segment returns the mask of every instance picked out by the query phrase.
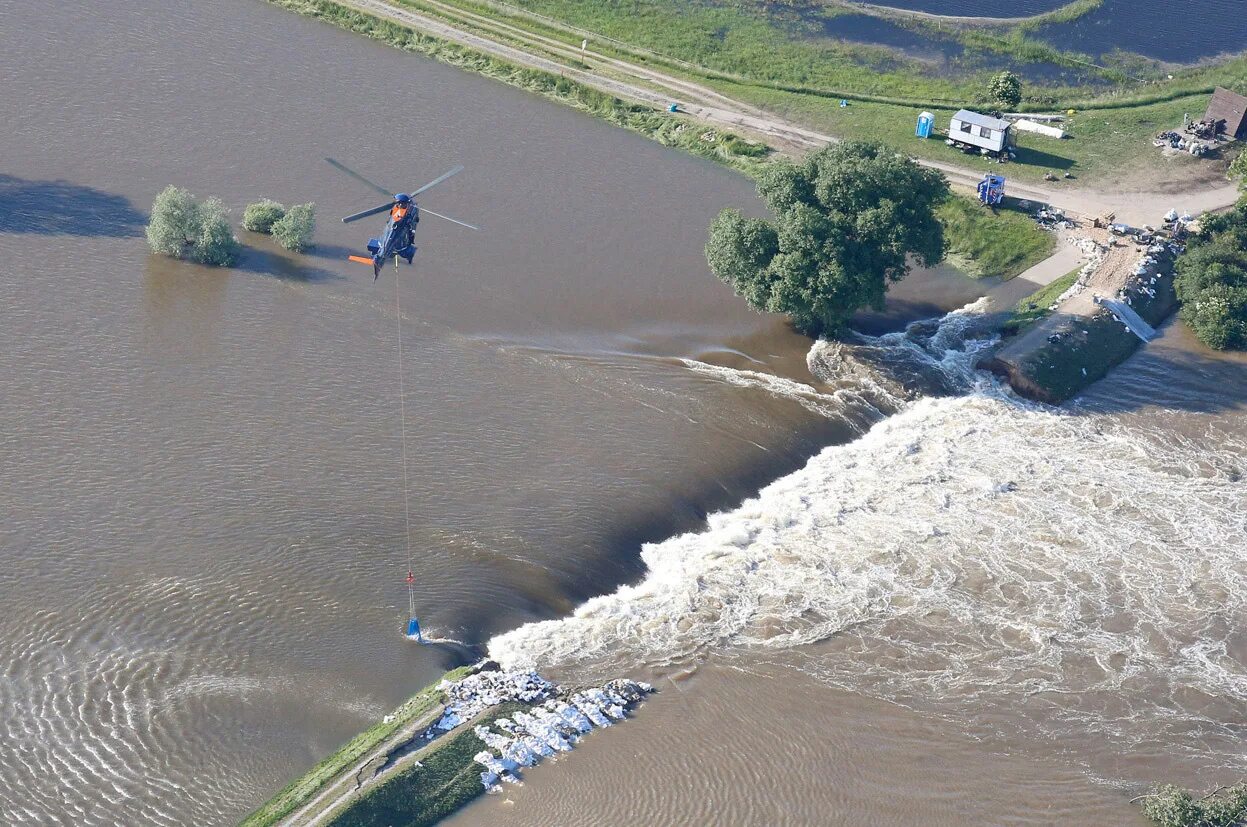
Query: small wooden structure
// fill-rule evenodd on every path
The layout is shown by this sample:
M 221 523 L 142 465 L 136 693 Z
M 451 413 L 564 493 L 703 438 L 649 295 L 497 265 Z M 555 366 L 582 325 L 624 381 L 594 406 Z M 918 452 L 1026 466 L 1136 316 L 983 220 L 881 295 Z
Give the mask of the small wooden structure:
M 1222 131 L 1229 137 L 1241 140 L 1247 140 L 1247 97 L 1238 94 L 1222 87 L 1216 87 L 1203 121 L 1215 124 L 1218 132 Z M 1220 126 L 1224 121 L 1224 128 Z
M 951 118 L 948 131 L 949 143 L 978 148 L 994 155 L 1002 154 L 1011 143 L 1010 132 L 1012 125 L 1009 121 L 962 109 Z

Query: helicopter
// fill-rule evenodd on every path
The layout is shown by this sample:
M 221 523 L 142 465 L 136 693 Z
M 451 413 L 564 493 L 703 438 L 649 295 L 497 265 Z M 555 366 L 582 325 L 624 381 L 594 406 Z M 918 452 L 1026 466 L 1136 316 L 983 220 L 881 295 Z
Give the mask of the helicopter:
M 344 224 L 389 210 L 389 219 L 381 238 L 371 238 L 367 245 L 370 257 L 348 255 L 350 261 L 373 265 L 375 282 L 386 261 L 393 257 L 396 268 L 401 257 L 411 264 L 417 249 L 414 243 L 416 227 L 423 212 L 473 230 L 480 230 L 476 226 L 418 206 L 415 198 L 438 184 L 459 173 L 465 168 L 458 165 L 410 193 L 396 193 L 390 202 L 341 218 Z M 329 163 L 386 196 L 389 192 L 332 159 L 326 158 Z

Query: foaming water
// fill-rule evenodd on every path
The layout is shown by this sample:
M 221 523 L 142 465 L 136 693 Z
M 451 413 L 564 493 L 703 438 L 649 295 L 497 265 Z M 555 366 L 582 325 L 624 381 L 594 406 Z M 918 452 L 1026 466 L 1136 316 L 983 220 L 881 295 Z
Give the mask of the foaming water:
M 851 444 L 828 447 L 799 471 L 768 486 L 738 508 L 711 516 L 705 529 L 643 547 L 646 574 L 639 583 L 587 602 L 566 619 L 532 624 L 492 639 L 488 651 L 505 664 L 595 670 L 676 663 L 708 652 L 780 652 L 826 682 L 912 705 L 979 714 L 1048 734 L 1109 733 L 1121 744 L 1190 751 L 1215 762 L 1244 764 L 1238 740 L 1247 696 L 1247 563 L 1242 554 L 1247 522 L 1247 446 L 1239 435 L 1213 428 L 1199 441 L 1102 416 L 1075 416 L 1019 402 L 968 369 L 981 340 L 960 338 L 971 327 L 956 313 L 925 338 L 911 331 L 839 348 L 818 344 L 811 356 L 816 375 L 844 375 L 843 363 L 866 353 L 879 363 L 940 365 L 946 384 L 976 383 L 967 395 L 891 400 L 902 409 Z

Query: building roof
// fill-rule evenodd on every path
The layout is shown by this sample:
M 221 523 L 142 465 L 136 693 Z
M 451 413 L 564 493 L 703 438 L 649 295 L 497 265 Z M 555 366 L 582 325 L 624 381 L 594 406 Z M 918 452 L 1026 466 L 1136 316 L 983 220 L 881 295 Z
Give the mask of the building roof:
M 973 125 L 987 127 L 994 130 L 1001 131 L 1008 129 L 1011 125 L 1010 121 L 1004 120 L 962 109 L 953 116 L 953 119 L 958 121 L 967 122 Z
M 1204 120 L 1226 120 L 1226 133 L 1239 138 L 1247 138 L 1247 98 L 1222 87 L 1217 87 L 1214 92 Z

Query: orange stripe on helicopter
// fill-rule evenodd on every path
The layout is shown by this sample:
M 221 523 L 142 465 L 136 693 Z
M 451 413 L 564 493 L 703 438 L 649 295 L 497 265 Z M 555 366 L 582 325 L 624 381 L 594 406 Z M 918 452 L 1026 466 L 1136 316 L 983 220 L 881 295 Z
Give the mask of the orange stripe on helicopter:
M 350 261 L 368 265 L 372 265 L 374 263 L 372 259 L 354 255 L 349 255 L 348 258 Z
M 406 208 L 396 206 L 393 208 L 391 216 L 394 221 L 401 220 L 405 216 L 406 212 Z

